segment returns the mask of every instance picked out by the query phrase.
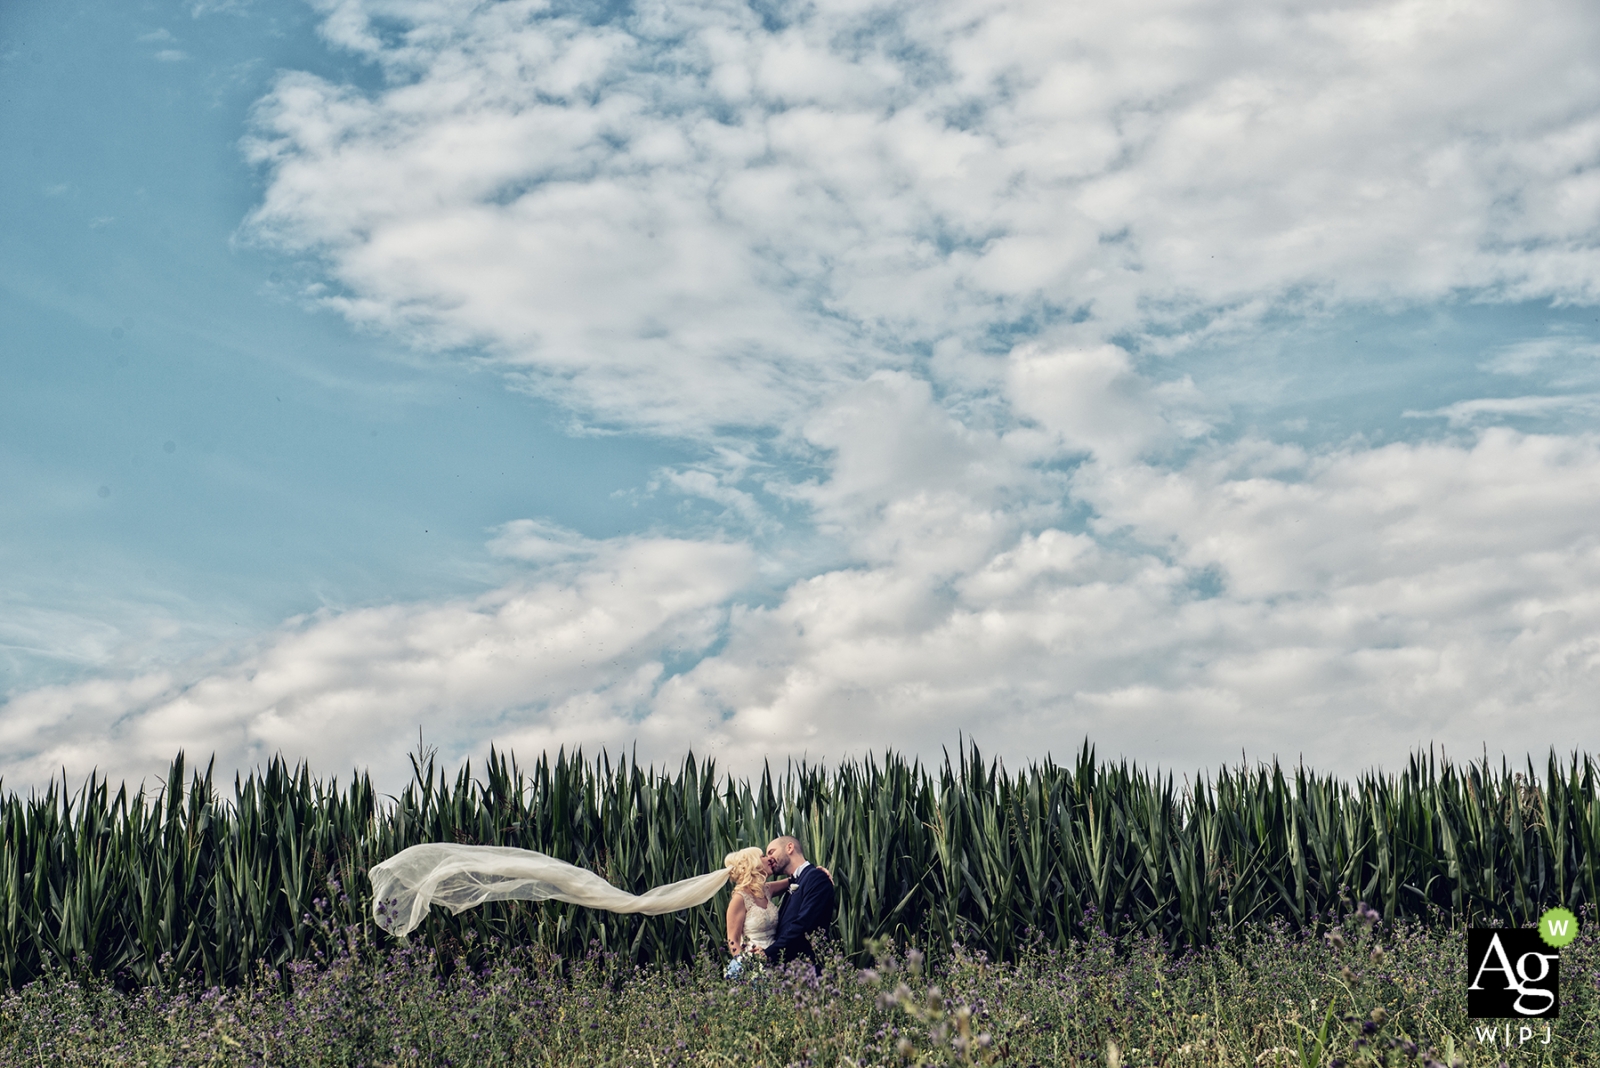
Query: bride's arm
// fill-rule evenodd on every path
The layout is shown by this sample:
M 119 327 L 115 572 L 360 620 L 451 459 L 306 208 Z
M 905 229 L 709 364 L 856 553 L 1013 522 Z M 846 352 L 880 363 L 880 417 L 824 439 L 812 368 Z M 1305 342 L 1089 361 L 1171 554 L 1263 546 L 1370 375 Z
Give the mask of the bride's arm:
M 747 907 L 744 896 L 735 890 L 729 903 L 726 915 L 727 942 L 729 950 L 734 956 L 741 952 Z

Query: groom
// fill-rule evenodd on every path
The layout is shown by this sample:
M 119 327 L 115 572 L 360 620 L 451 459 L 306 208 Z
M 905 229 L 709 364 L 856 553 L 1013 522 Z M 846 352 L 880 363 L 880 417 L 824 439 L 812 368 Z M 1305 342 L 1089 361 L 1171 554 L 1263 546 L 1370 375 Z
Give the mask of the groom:
M 793 881 L 781 904 L 774 942 L 765 949 L 766 958 L 773 963 L 783 963 L 802 956 L 816 966 L 816 961 L 809 939 L 812 932 L 823 928 L 830 922 L 835 902 L 834 886 L 830 878 L 806 860 L 798 839 L 785 835 L 773 840 L 766 849 L 775 876 L 787 876 Z

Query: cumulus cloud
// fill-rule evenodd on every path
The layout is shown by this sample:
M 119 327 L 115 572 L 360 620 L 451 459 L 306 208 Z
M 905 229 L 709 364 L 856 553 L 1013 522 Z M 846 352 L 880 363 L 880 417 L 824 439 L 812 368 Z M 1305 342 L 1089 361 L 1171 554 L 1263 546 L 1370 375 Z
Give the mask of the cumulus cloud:
M 643 699 L 661 684 L 664 657 L 702 652 L 719 634 L 726 599 L 749 579 L 750 553 L 740 546 L 653 539 L 626 539 L 598 546 L 582 561 L 553 566 L 536 579 L 471 600 L 374 608 L 295 620 L 258 651 L 226 667 L 190 674 L 160 670 L 124 680 L 100 680 L 36 689 L 11 699 L 0 718 L 0 749 L 8 755 L 1 771 L 8 783 L 41 782 L 62 769 L 84 774 L 92 767 L 135 778 L 153 772 L 179 748 L 216 753 L 224 766 L 250 766 L 280 752 L 311 757 L 325 770 L 358 763 L 394 767 L 419 729 L 456 743 L 500 734 L 524 744 L 539 736 L 567 744 L 651 728 L 635 721 Z M 513 549 L 527 544 L 532 532 L 516 526 L 499 539 Z
M 1600 542 L 1592 505 L 1600 496 L 1600 439 L 1486 429 L 1469 442 L 1420 442 L 1314 451 L 1253 439 L 1203 445 L 1180 464 L 1093 455 L 1053 482 L 1030 461 L 1036 436 L 973 432 L 936 405 L 925 381 L 883 373 L 818 418 L 809 433 L 831 450 L 833 477 L 808 487 L 821 522 L 836 521 L 853 562 L 787 578 L 773 598 L 750 595 L 760 561 L 748 546 L 640 539 L 587 541 L 536 520 L 509 524 L 493 540 L 496 551 L 539 567 L 527 581 L 472 601 L 392 606 L 300 620 L 241 662 L 185 679 L 175 672 L 37 690 L 12 700 L 0 722 L 8 782 L 35 781 L 57 767 L 152 771 L 180 745 L 246 764 L 281 750 L 330 768 L 357 761 L 392 779 L 418 725 L 456 754 L 481 751 L 491 740 L 525 753 L 560 745 L 637 746 L 646 758 L 673 759 L 688 745 L 746 772 L 770 756 L 835 757 L 885 745 L 932 753 L 963 730 L 1013 760 L 1071 748 L 1086 736 L 1110 751 L 1187 767 L 1276 754 L 1343 771 L 1398 760 L 1414 745 L 1437 743 L 1458 754 L 1582 744 L 1600 674 Z
M 375 94 L 290 72 L 259 106 L 249 154 L 267 171 L 268 189 L 248 228 L 260 241 L 322 258 L 337 287 L 322 298 L 355 320 L 434 346 L 486 352 L 527 388 L 555 396 L 597 420 L 699 435 L 723 426 L 783 425 L 851 379 L 916 363 L 919 346 L 935 354 L 926 366 L 952 389 L 995 384 L 1006 369 L 982 358 L 998 338 L 1066 333 L 1092 343 L 1158 326 L 1166 340 L 1284 305 L 1431 299 L 1469 290 L 1490 296 L 1589 301 L 1599 295 L 1600 82 L 1589 74 L 1600 22 L 1591 6 L 1562 2 L 1534 23 L 1510 0 L 1463 7 L 1429 0 L 1350 5 L 1149 0 L 1102 9 L 1043 2 L 813 4 L 776 26 L 742 3 L 637 4 L 628 16 L 598 25 L 533 0 L 491 4 L 332 0 L 323 5 L 328 39 L 381 65 L 391 84 Z
M 921 567 L 917 543 L 877 565 L 832 571 L 795 583 L 777 606 L 735 612 L 727 646 L 663 688 L 658 715 L 722 710 L 721 743 L 752 761 L 759 752 L 912 744 L 925 750 L 967 729 L 1016 757 L 1069 747 L 1086 735 L 1112 748 L 1170 762 L 1218 762 L 1238 753 L 1305 755 L 1322 766 L 1350 768 L 1399 759 L 1413 745 L 1440 742 L 1457 752 L 1581 744 L 1600 670 L 1600 538 L 1593 533 L 1594 500 L 1600 499 L 1600 441 L 1524 435 L 1494 428 L 1470 445 L 1404 444 L 1315 455 L 1254 440 L 1217 448 L 1176 469 L 1092 461 L 1074 476 L 1074 487 L 1099 513 L 1092 530 L 1007 530 L 967 503 L 980 531 L 964 540 L 985 547 L 953 579 Z
M 290 71 L 258 105 L 245 149 L 266 179 L 248 238 L 321 265 L 315 301 L 424 349 L 485 364 L 593 424 L 687 441 L 704 459 L 662 472 L 656 485 L 720 505 L 725 534 L 591 540 L 532 516 L 496 528 L 487 551 L 529 567 L 528 579 L 476 600 L 392 606 L 298 620 L 225 668 L 190 667 L 17 694 L 0 713 L 7 782 L 32 781 L 62 764 L 147 768 L 182 744 L 246 763 L 275 751 L 393 768 L 418 724 L 462 753 L 488 745 L 626 744 L 667 759 L 693 744 L 747 770 L 769 755 L 835 756 L 883 745 L 930 751 L 965 729 L 1012 758 L 1096 743 L 1183 766 L 1277 753 L 1344 770 L 1396 758 L 1416 742 L 1503 749 L 1579 744 L 1600 675 L 1600 440 L 1493 423 L 1587 404 L 1582 340 L 1550 338 L 1495 354 L 1486 371 L 1543 377 L 1552 397 L 1472 398 L 1427 412 L 1414 441 L 1285 443 L 1237 430 L 1180 365 L 1186 349 L 1247 332 L 1263 318 L 1453 300 L 1600 300 L 1600 79 L 1593 75 L 1600 12 L 1558 0 L 1537 20 L 1509 1 L 1382 0 L 1366 4 L 1152 0 L 1101 6 L 1041 2 L 815 3 L 773 20 L 740 3 L 638 3 L 608 22 L 534 0 L 321 0 L 326 39 L 380 67 L 385 87 L 371 92 Z
M 1087 348 L 1045 350 L 1033 345 L 1021 346 L 1010 354 L 1006 388 L 1013 410 L 1050 431 L 1063 449 L 1090 452 L 1103 459 L 1126 460 L 1181 439 L 1199 437 L 1211 428 L 1204 414 L 1204 402 L 1189 379 L 1156 384 L 1136 372 L 1126 351 L 1108 344 Z

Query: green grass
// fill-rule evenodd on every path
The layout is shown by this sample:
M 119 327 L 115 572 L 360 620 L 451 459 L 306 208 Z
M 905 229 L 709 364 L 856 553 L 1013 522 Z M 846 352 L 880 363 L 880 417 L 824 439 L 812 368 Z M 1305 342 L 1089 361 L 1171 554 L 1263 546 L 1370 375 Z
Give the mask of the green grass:
M 498 947 L 475 969 L 463 954 L 443 962 L 426 945 L 380 947 L 318 923 L 335 948 L 331 957 L 292 966 L 288 990 L 271 971 L 232 989 L 187 985 L 119 993 L 107 984 L 53 975 L 0 998 L 0 1064 L 50 1066 L 198 1065 L 405 1066 L 837 1066 L 935 1064 L 1210 1066 L 1405 1064 L 1583 1066 L 1600 1064 L 1599 944 L 1589 928 L 1562 953 L 1562 1013 L 1546 1046 L 1540 1021 L 1532 1042 L 1512 1050 L 1479 1042 L 1465 1011 L 1464 947 L 1461 931 L 1410 924 L 1368 926 L 1348 916 L 1336 925 L 1344 944 L 1291 932 L 1281 923 L 1248 927 L 1227 944 L 1177 954 L 1156 938 L 1094 934 L 1059 948 L 1025 940 L 1008 963 L 962 948 L 921 959 L 884 950 L 872 970 L 859 970 L 838 951 L 825 952 L 821 975 L 767 973 L 754 981 L 726 982 L 714 957 L 647 968 L 598 949 L 566 961 L 537 946 Z

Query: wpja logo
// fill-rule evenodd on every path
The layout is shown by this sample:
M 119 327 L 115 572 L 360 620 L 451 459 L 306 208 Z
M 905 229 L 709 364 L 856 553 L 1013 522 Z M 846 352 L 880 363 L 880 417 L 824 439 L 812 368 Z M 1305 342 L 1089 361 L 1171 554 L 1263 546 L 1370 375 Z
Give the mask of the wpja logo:
M 1468 1017 L 1474 1019 L 1554 1019 L 1559 1017 L 1559 948 L 1571 942 L 1576 934 L 1576 918 L 1566 909 L 1552 909 L 1544 915 L 1536 929 L 1468 928 Z

